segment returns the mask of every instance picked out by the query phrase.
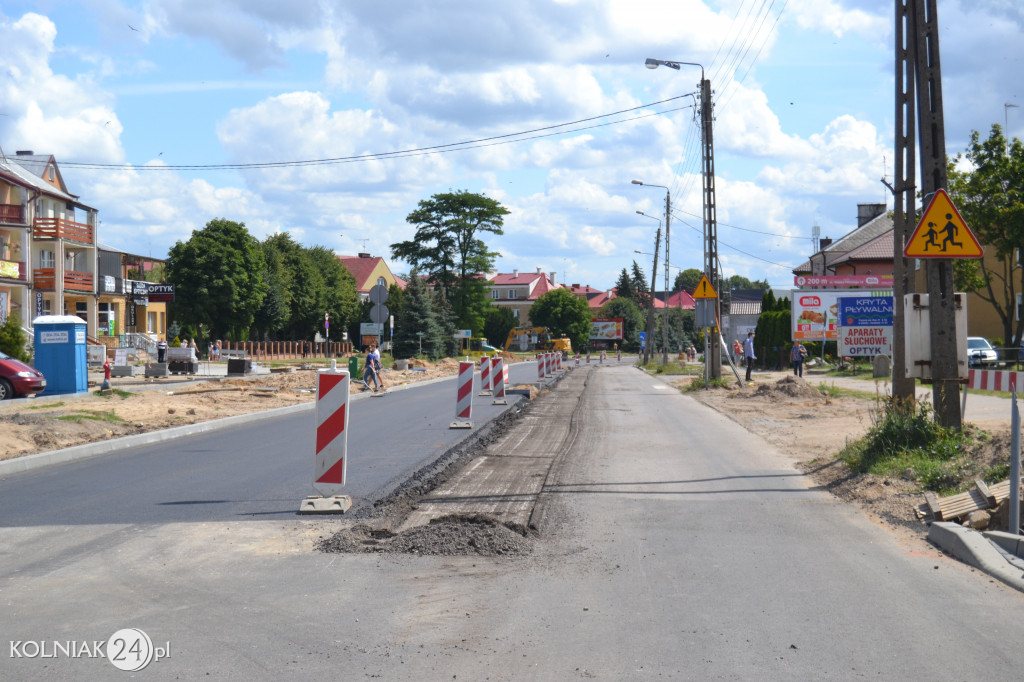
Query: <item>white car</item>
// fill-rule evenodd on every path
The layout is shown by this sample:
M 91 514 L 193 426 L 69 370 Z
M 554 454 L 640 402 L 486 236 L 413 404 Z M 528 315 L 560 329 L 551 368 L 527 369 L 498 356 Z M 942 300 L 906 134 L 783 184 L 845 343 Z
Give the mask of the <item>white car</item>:
M 967 344 L 968 365 L 974 367 L 995 365 L 998 360 L 998 354 L 986 338 L 980 337 L 967 337 Z

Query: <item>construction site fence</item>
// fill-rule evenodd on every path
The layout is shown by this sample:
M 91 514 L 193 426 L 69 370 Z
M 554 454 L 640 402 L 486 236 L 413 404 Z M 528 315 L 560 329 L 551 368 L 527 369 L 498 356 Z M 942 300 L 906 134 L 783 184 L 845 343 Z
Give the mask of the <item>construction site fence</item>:
M 243 352 L 248 357 L 258 360 L 267 360 L 338 357 L 353 353 L 354 349 L 352 342 L 314 342 L 292 341 L 246 342 L 221 341 L 221 359 L 225 360 L 228 356 L 223 351 L 235 352 Z M 199 350 L 205 359 L 208 354 L 208 348 L 204 348 Z

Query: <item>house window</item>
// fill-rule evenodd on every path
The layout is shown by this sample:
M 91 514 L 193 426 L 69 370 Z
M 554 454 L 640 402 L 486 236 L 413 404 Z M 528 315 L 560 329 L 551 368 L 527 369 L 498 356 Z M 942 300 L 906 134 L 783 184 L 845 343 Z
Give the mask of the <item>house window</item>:
M 48 180 L 52 183 L 55 179 L 55 170 L 52 164 L 48 168 Z
M 157 317 L 157 312 L 147 312 L 147 333 L 151 334 L 156 333 Z
M 381 277 L 379 277 L 376 283 L 377 285 L 387 287 L 387 284 L 385 278 Z
M 517 298 L 516 294 L 516 290 L 512 289 L 508 289 L 508 299 L 515 299 Z
M 518 319 L 520 318 L 520 313 L 519 309 L 513 309 L 512 311 L 515 318 Z
M 81 301 L 75 303 L 75 315 L 88 323 L 88 307 L 87 302 Z
M 54 252 L 49 250 L 41 250 L 39 254 L 40 260 L 40 268 L 55 268 L 55 259 Z
M 495 289 L 491 289 L 491 298 L 495 300 L 499 298 L 499 291 Z
M 98 305 L 98 321 L 100 333 L 108 333 L 110 330 L 109 324 L 115 320 L 115 310 L 113 304 L 101 302 Z

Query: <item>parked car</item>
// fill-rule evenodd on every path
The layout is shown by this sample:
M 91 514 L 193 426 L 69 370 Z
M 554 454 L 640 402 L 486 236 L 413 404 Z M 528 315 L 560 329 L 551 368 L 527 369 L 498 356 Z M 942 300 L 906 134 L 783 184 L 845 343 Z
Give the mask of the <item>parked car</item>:
M 0 351 L 0 400 L 8 399 L 17 396 L 38 393 L 45 389 L 46 381 L 42 373 L 26 364 L 5 354 Z
M 998 360 L 998 354 L 988 340 L 982 337 L 967 337 L 967 343 L 968 365 L 974 367 L 979 367 L 994 366 Z

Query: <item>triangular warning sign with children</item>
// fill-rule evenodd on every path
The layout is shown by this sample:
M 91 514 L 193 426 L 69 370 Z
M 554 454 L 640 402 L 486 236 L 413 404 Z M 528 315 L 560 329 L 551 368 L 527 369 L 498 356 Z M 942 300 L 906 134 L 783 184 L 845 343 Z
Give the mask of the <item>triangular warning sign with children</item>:
M 982 247 L 957 210 L 945 190 L 939 188 L 934 195 L 906 246 L 904 252 L 905 257 L 924 258 L 980 258 L 984 255 Z

